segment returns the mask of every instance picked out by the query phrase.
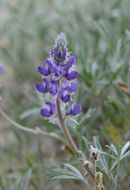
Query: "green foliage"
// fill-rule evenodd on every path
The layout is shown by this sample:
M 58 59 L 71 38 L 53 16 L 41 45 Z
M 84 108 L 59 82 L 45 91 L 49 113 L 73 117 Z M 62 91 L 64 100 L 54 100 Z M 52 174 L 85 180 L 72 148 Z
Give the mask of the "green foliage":
M 78 169 L 70 164 L 65 164 L 64 167 L 64 169 L 61 168 L 57 168 L 53 170 L 54 174 L 53 173 L 54 177 L 52 177 L 52 180 L 65 179 L 63 180 L 68 179 L 75 180 L 79 180 L 83 182 L 87 185 L 88 185 L 88 182 Z
M 28 171 L 26 174 L 16 181 L 15 185 L 14 186 L 11 190 L 28 190 L 28 187 L 31 176 L 31 171 Z

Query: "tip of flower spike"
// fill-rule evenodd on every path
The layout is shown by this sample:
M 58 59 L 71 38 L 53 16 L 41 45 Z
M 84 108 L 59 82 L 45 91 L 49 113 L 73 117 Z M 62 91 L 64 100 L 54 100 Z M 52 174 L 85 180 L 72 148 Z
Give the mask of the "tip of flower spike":
M 61 48 L 62 49 L 66 49 L 67 47 L 67 39 L 65 33 L 62 33 L 62 32 L 56 37 L 55 42 L 54 49 L 60 49 Z
M 54 47 L 51 51 L 51 55 L 54 59 L 55 61 L 62 62 L 66 59 L 67 53 L 67 42 L 66 35 L 63 33 L 61 33 L 56 37 Z

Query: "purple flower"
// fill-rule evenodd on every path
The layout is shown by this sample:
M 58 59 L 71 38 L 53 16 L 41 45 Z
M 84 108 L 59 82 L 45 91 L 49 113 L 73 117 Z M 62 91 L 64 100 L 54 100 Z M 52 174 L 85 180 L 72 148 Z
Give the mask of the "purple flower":
M 55 96 L 57 94 L 58 90 L 58 85 L 57 81 L 53 80 L 50 82 L 50 84 L 49 91 L 52 96 Z
M 77 85 L 78 87 L 77 83 L 68 81 L 66 80 L 64 80 L 62 85 L 63 89 L 65 89 L 69 91 L 71 93 L 75 92 L 77 89 Z
M 75 104 L 77 105 L 71 105 L 70 114 L 71 115 L 76 116 L 74 115 L 78 115 L 81 111 L 82 113 L 82 108 L 80 104 Z
M 67 52 L 66 49 L 62 50 L 58 49 L 53 49 L 51 52 L 51 56 L 57 61 L 61 62 L 65 60 Z
M 59 62 L 55 63 L 54 70 L 54 74 L 57 78 L 58 77 L 62 75 L 62 69 L 61 71 L 62 68 L 61 63 L 57 63 Z
M 49 69 L 43 66 L 38 66 L 37 71 L 38 69 L 39 74 L 40 73 L 44 76 L 48 76 L 50 72 L 49 73 Z
M 0 67 L 0 74 L 4 73 L 5 70 L 4 69 L 1 65 Z
M 70 69 L 70 67 L 71 69 L 73 65 L 76 61 L 76 59 L 75 55 L 71 54 L 73 55 L 70 55 L 69 59 L 63 68 L 63 72 L 62 70 L 63 76 L 66 76 L 68 73 Z
M 68 91 L 69 90 L 63 89 L 61 89 L 58 94 L 60 99 L 65 103 L 69 102 L 70 100 L 70 95 Z
M 61 107 L 63 102 L 68 105 L 67 106 L 68 107 L 70 107 L 70 111 L 69 114 L 74 116 L 79 114 L 82 110 L 80 105 L 74 105 L 73 102 L 73 98 L 72 94 L 74 94 L 77 89 L 77 84 L 75 81 L 71 82 L 78 77 L 78 73 L 74 68 L 73 66 L 76 62 L 76 57 L 75 55 L 68 52 L 66 39 L 65 34 L 61 33 L 55 40 L 55 44 L 53 48 L 50 52 L 49 56 L 42 65 L 38 66 L 37 71 L 42 75 L 43 81 L 42 83 L 37 83 L 36 85 L 36 89 L 40 92 L 44 94 L 48 93 L 47 96 L 47 100 L 48 100 L 48 96 L 50 96 L 49 98 L 52 98 L 53 102 L 54 103 L 46 102 L 46 105 L 41 111 L 42 116 L 49 117 L 56 111 L 56 100 L 61 101 Z M 64 109 L 69 109 L 66 106 L 64 106 Z M 65 110 L 64 110 L 64 114 L 67 114 Z M 46 96 L 45 95 L 45 99 L 46 101 Z
M 42 116 L 47 117 L 47 118 L 54 114 L 56 110 L 56 107 L 54 103 L 50 102 L 46 102 L 46 104 L 44 108 L 42 108 L 40 112 Z
M 72 64 L 74 64 L 76 61 L 76 56 L 73 54 L 72 53 L 67 63 L 67 65 Z
M 39 92 L 43 93 L 47 93 L 48 92 L 49 80 L 45 78 L 43 79 L 43 83 L 36 83 L 36 88 Z
M 72 80 L 77 78 L 78 76 L 78 72 L 76 71 L 72 71 L 68 73 L 67 73 L 66 77 L 68 80 Z

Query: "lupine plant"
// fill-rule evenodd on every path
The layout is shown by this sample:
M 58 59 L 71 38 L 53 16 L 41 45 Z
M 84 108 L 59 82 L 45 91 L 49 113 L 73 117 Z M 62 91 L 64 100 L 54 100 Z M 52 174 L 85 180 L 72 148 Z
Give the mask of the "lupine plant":
M 78 73 L 75 69 L 76 59 L 75 55 L 68 52 L 67 46 L 67 42 L 66 37 L 64 33 L 62 33 L 56 37 L 54 48 L 51 50 L 50 55 L 43 64 L 43 65 L 38 67 L 38 71 L 42 76 L 42 83 L 37 83 L 36 85 L 36 89 L 41 93 L 46 94 L 45 99 L 47 99 L 45 103 L 45 105 L 41 110 L 40 112 L 43 117 L 48 118 L 52 117 L 52 121 L 57 123 L 61 128 L 62 129 L 68 144 L 76 156 L 82 163 L 82 164 L 85 168 L 91 175 L 93 179 L 95 184 L 94 185 L 96 190 L 103 190 L 104 188 L 102 178 L 102 173 L 96 171 L 96 162 L 99 158 L 99 151 L 98 149 L 91 146 L 90 149 L 90 160 L 92 161 L 87 161 L 84 155 L 83 154 L 78 148 L 73 139 L 66 125 L 66 121 L 68 117 L 72 117 L 77 116 L 82 110 L 81 105 L 77 104 L 74 103 L 73 96 L 77 88 L 77 83 L 73 81 L 78 77 Z M 53 101 L 48 101 L 51 99 Z
M 67 46 L 66 34 L 62 33 L 56 37 L 54 46 L 50 52 L 49 56 L 42 65 L 38 66 L 37 69 L 41 76 L 41 82 L 36 83 L 36 88 L 38 92 L 43 95 L 44 102 L 42 102 L 43 106 L 40 110 L 40 114 L 42 118 L 48 119 L 50 123 L 57 124 L 62 131 L 64 135 L 66 142 L 65 144 L 70 148 L 70 152 L 74 157 L 77 164 L 76 166 L 66 163 L 62 168 L 53 168 L 54 175 L 52 176 L 52 180 L 59 179 L 71 179 L 78 180 L 84 183 L 87 189 L 102 190 L 107 189 L 114 190 L 118 190 L 119 186 L 119 181 L 121 177 L 120 171 L 120 167 L 124 164 L 124 160 L 130 156 L 130 144 L 129 140 L 123 147 L 116 148 L 113 144 L 107 146 L 108 152 L 104 152 L 97 138 L 94 136 L 92 144 L 83 136 L 82 138 L 86 147 L 86 151 L 84 152 L 81 150 L 72 136 L 67 125 L 67 121 L 71 119 L 77 123 L 76 119 L 80 115 L 78 114 L 83 114 L 82 106 L 76 103 L 74 98 L 78 85 L 76 80 L 78 76 L 78 73 L 76 69 L 76 56 L 68 51 Z M 37 127 L 36 129 L 26 128 L 14 121 L 0 108 L 1 114 L 15 126 L 20 129 L 29 132 L 36 134 L 40 134 L 53 137 L 58 139 L 62 141 L 63 140 L 53 133 L 48 133 L 41 130 Z M 30 170 L 22 179 L 15 184 L 13 189 L 22 190 L 27 189 L 28 184 L 31 176 Z M 80 165 L 81 169 L 77 166 Z M 1 73 L 4 71 L 1 69 Z

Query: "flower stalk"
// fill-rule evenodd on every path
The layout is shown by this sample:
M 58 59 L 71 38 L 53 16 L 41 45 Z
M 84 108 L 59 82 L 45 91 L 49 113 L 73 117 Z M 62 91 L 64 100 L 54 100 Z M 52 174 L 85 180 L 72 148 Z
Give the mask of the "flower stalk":
M 62 115 L 60 104 L 60 100 L 57 98 L 56 102 L 58 115 L 59 121 L 65 137 L 68 143 L 68 144 L 73 152 L 75 155 L 76 153 L 77 158 L 78 156 L 79 158 L 78 149 L 75 143 L 72 138 L 68 129 L 65 124 L 65 120 Z

